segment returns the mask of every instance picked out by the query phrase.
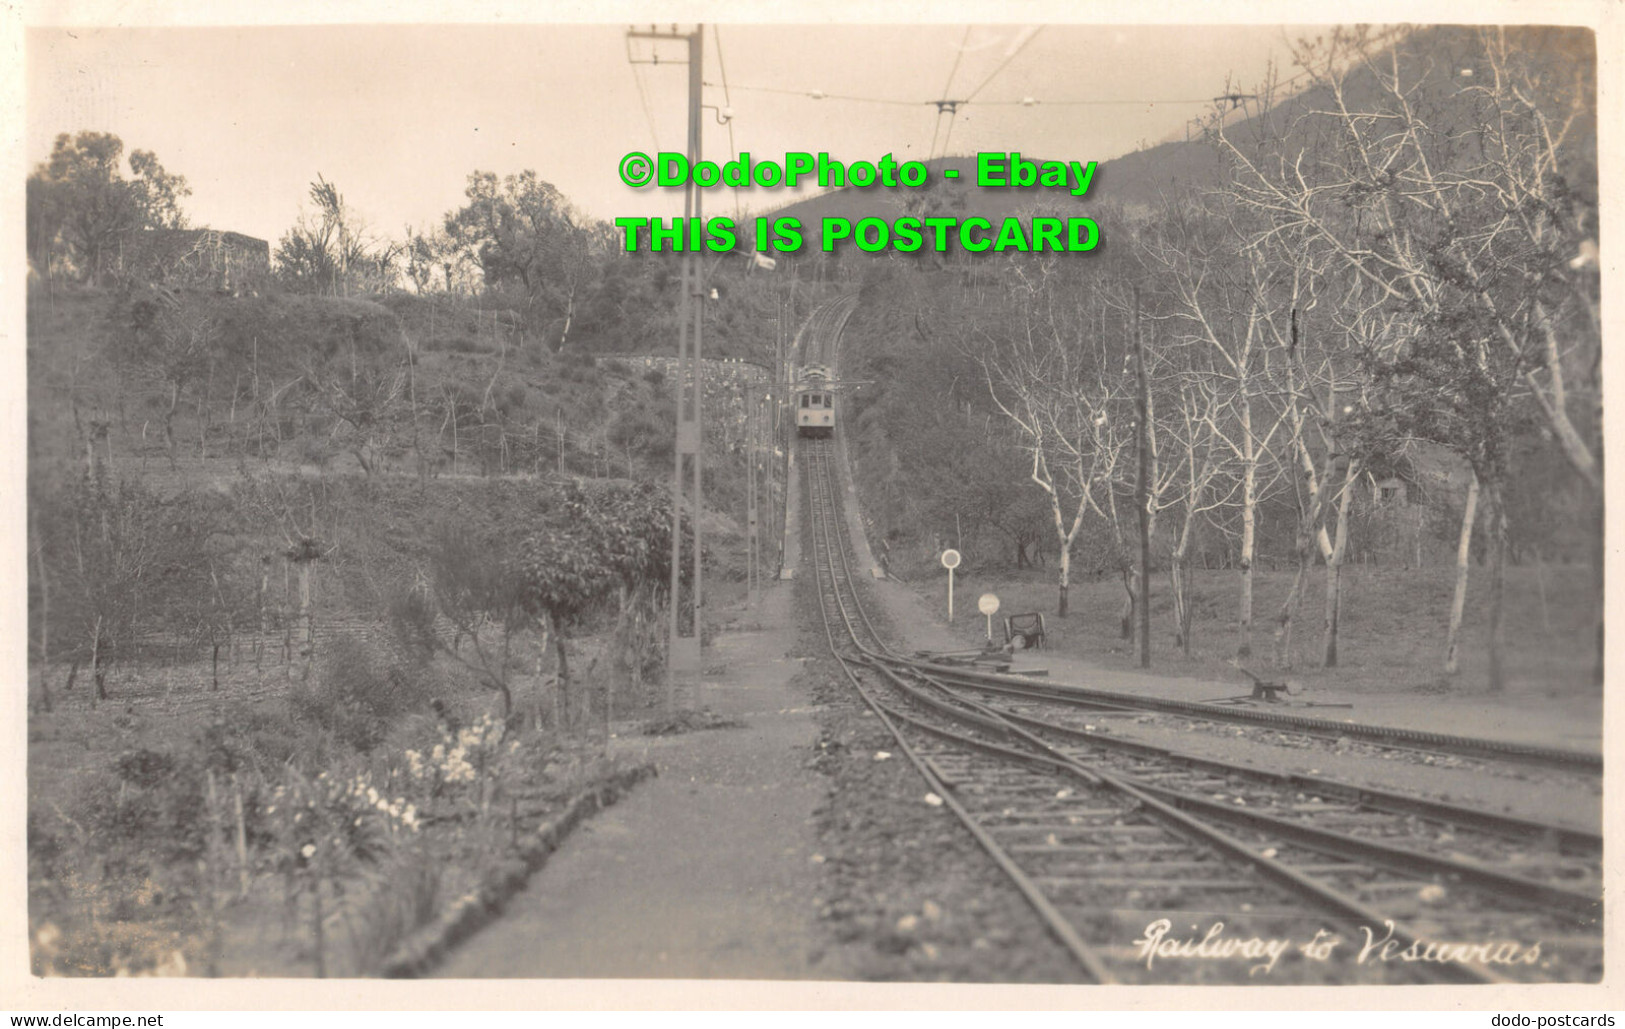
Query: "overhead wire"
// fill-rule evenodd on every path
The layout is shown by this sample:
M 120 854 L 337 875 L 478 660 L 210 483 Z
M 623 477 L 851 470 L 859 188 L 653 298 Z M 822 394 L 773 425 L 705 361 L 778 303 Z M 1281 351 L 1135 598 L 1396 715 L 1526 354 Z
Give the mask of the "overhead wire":
M 730 159 L 737 158 L 738 152 L 735 142 L 731 98 L 721 41 L 719 26 L 713 22 L 712 27 L 724 94 L 724 102 L 729 111 L 725 124 L 728 133 L 730 153 Z M 738 189 L 731 189 L 736 210 L 736 221 L 743 222 Z
M 658 134 L 642 78 L 639 72 L 637 63 L 631 63 L 630 66 L 639 95 L 641 103 L 656 152 L 661 151 Z
M 1210 96 L 1197 98 L 1132 98 L 1076 100 L 1052 100 L 1030 99 L 988 100 L 975 101 L 976 106 L 1034 106 L 1111 105 L 1210 104 L 1214 99 Z M 941 102 L 933 99 L 916 100 L 827 93 L 817 90 L 789 89 L 739 84 L 731 87 L 750 92 L 764 92 L 810 99 L 882 104 L 898 106 L 936 106 Z M 969 100 L 959 100 L 958 104 L 969 104 Z M 719 83 L 705 83 L 710 86 Z
M 963 57 L 972 26 L 967 25 L 956 52 L 955 59 L 945 82 L 941 98 L 937 106 L 937 116 L 934 122 L 933 135 L 928 154 L 928 160 L 935 157 L 937 137 L 941 130 L 942 117 L 945 111 L 949 112 L 949 135 L 951 136 L 953 118 L 956 116 L 957 106 L 947 103 L 952 82 Z
M 733 86 L 744 91 L 771 93 L 803 97 L 818 100 L 824 99 L 884 104 L 900 106 L 916 106 L 935 103 L 935 101 L 920 101 L 858 96 L 846 94 L 832 94 L 819 90 L 789 89 L 773 87 L 746 85 Z M 717 85 L 718 83 L 707 82 L 706 85 Z
M 971 101 L 1019 55 L 1045 27 L 1040 25 L 1029 34 L 1006 57 L 982 83 L 965 98 L 967 102 Z
M 948 93 L 963 57 L 972 26 L 967 26 L 957 51 L 940 99 L 912 100 L 897 98 L 831 93 L 820 90 L 793 89 L 745 84 L 731 86 L 747 92 L 757 92 L 814 99 L 899 106 L 937 106 L 937 113 L 928 159 L 935 157 L 938 138 L 942 137 L 944 155 L 950 143 L 958 107 L 974 103 L 983 106 L 1065 107 L 1070 106 L 1144 106 L 1207 105 L 1215 103 L 1216 97 L 1166 98 L 1064 99 L 1052 100 L 1030 97 L 1001 100 L 974 100 L 978 95 L 1011 64 L 1046 27 L 1041 24 L 1019 42 L 978 86 L 961 100 L 948 100 Z M 1276 84 L 1277 89 L 1288 87 L 1311 74 L 1306 70 Z M 731 94 L 724 67 L 722 85 L 731 105 Z M 949 114 L 947 134 L 942 133 L 942 115 Z M 720 36 L 717 45 L 720 65 L 722 59 Z M 730 144 L 732 148 L 732 128 L 730 119 Z

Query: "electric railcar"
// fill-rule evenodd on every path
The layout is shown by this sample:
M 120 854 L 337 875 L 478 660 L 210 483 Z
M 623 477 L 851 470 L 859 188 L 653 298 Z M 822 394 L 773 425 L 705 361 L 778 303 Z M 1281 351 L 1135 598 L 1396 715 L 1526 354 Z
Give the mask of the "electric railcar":
M 814 387 L 801 390 L 796 394 L 796 423 L 799 436 L 815 438 L 827 438 L 833 435 L 834 423 L 833 394 L 826 388 Z
M 808 365 L 802 371 L 802 386 L 795 395 L 797 432 L 800 436 L 814 438 L 828 438 L 834 434 L 834 417 L 833 394 L 828 387 L 830 376 L 829 370 L 823 365 Z

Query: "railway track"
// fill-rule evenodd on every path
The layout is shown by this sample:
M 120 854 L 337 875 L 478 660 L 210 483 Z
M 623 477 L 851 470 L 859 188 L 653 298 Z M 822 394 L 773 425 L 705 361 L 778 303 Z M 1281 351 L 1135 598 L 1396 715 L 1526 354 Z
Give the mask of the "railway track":
M 1462 758 L 1505 765 L 1532 766 L 1585 775 L 1601 774 L 1603 759 L 1599 753 L 1445 734 L 1390 726 L 1332 720 L 1285 713 L 1123 693 L 1068 684 L 1041 682 L 1021 676 L 926 663 L 941 679 L 979 692 L 1018 700 L 1030 709 L 1044 706 L 1086 712 L 1111 713 L 1149 713 L 1179 724 L 1202 722 L 1253 727 L 1324 745 L 1360 745 L 1422 759 Z
M 810 546 L 829 651 L 845 677 L 890 731 L 938 799 L 960 819 L 1075 959 L 1083 979 L 1099 982 L 1225 982 L 1360 983 L 1594 981 L 1602 973 L 1600 840 L 1595 834 L 1321 777 L 1270 773 L 1141 743 L 995 706 L 939 667 L 901 656 L 881 637 L 866 612 L 841 529 L 840 488 L 830 441 L 802 441 Z

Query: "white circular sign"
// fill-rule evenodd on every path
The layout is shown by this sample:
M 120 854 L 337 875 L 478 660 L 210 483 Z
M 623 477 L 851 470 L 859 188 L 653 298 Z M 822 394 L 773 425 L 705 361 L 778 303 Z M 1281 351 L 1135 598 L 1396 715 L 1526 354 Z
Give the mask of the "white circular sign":
M 995 595 L 991 593 L 985 593 L 979 598 L 978 605 L 979 611 L 985 615 L 991 616 L 999 610 L 1000 604 L 999 598 Z
M 943 566 L 950 570 L 955 569 L 961 563 L 961 555 L 957 550 L 951 549 L 947 549 L 942 554 L 940 559 Z

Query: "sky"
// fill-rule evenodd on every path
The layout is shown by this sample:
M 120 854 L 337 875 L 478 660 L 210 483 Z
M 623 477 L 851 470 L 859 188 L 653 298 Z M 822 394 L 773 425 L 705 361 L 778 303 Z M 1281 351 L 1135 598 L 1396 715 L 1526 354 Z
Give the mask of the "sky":
M 682 149 L 687 75 L 682 42 L 627 41 L 625 24 L 405 24 L 201 27 L 46 27 L 35 24 L 24 31 L 25 159 L 30 169 L 48 155 L 56 134 L 91 129 L 116 133 L 130 149 L 152 149 L 170 172 L 185 175 L 193 192 L 184 204 L 194 223 L 276 241 L 301 213 L 318 173 L 334 184 L 374 233 L 399 237 L 407 226 L 428 228 L 461 203 L 469 172 L 534 170 L 594 218 L 680 214 L 680 197 L 621 185 L 615 171 L 625 152 Z M 723 160 L 736 149 L 779 160 L 786 151 L 827 151 L 840 160 L 917 159 L 935 152 L 1019 151 L 1052 159 L 1104 160 L 1178 134 L 1232 83 L 1249 90 L 1275 61 L 1291 76 L 1288 42 L 1312 28 L 1044 24 L 770 25 L 729 22 L 705 32 L 705 103 L 733 109 L 732 134 L 706 111 L 705 156 Z M 951 140 L 932 100 L 975 95 L 954 117 Z M 747 212 L 789 200 L 781 189 L 738 200 Z M 706 194 L 707 213 L 733 213 L 736 199 L 720 190 Z M 905 102 L 869 103 L 807 97 L 814 90 Z

